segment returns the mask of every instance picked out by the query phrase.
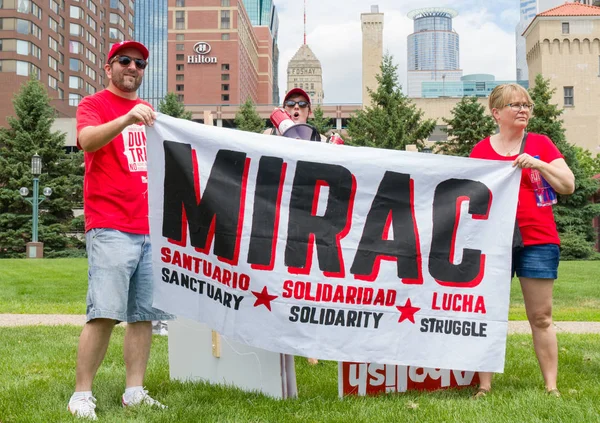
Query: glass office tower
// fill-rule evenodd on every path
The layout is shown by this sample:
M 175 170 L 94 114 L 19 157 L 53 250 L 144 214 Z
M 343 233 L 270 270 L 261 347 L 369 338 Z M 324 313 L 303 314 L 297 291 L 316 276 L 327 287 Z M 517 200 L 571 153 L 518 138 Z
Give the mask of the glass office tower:
M 167 30 L 168 26 L 167 17 L 167 0 L 154 1 L 148 0 L 137 0 L 135 3 L 135 32 L 134 39 L 144 44 L 148 48 L 150 53 L 148 66 L 145 72 L 144 80 L 138 92 L 139 97 L 147 101 L 157 108 L 159 103 L 167 94 Z
M 273 0 L 243 0 L 244 5 L 248 14 L 250 20 L 253 26 L 268 26 L 273 39 L 272 49 L 273 84 L 273 104 L 279 104 L 278 74 L 279 52 L 277 41 L 279 21 L 276 7 L 273 3 Z
M 458 81 L 462 75 L 459 64 L 459 37 L 452 27 L 452 18 L 458 14 L 454 9 L 433 7 L 414 10 L 409 13 L 408 17 L 414 20 L 414 32 L 408 36 L 407 60 L 408 68 L 408 97 L 421 97 L 421 84 L 426 81 Z

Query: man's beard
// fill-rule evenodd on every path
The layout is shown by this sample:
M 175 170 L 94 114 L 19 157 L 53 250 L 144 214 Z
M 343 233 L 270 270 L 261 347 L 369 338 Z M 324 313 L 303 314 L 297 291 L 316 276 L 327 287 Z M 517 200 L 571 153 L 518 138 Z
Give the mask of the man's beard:
M 115 86 L 120 90 L 124 92 L 134 92 L 138 89 L 142 82 L 142 74 L 133 75 L 124 73 L 118 73 L 117 75 L 113 74 L 112 81 Z M 130 78 L 125 78 L 126 76 L 130 76 L 134 78 L 133 80 Z

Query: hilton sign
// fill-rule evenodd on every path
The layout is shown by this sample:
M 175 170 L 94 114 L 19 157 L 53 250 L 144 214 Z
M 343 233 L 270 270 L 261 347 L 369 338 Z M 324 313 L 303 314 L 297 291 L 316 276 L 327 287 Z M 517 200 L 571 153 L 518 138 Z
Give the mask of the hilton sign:
M 199 42 L 194 45 L 193 49 L 198 55 L 188 55 L 188 64 L 198 64 L 213 63 L 217 63 L 217 57 L 206 56 L 211 50 L 211 46 L 206 42 Z

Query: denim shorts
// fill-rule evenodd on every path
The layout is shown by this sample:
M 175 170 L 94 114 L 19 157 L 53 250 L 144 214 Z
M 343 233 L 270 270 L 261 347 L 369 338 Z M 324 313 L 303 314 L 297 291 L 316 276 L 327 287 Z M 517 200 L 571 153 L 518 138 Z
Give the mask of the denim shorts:
M 112 319 L 131 323 L 140 321 L 167 320 L 174 318 L 169 314 L 152 307 L 153 299 L 152 255 L 149 236 L 123 232 L 113 229 L 100 228 L 89 230 L 86 234 L 86 248 L 88 256 L 88 284 L 86 317 L 88 321 L 98 318 Z
M 518 277 L 541 279 L 556 279 L 558 275 L 558 267 L 560 255 L 560 250 L 558 245 L 554 244 L 543 244 L 539 245 L 526 246 L 517 253 L 513 254 L 512 274 L 514 278 L 515 272 Z

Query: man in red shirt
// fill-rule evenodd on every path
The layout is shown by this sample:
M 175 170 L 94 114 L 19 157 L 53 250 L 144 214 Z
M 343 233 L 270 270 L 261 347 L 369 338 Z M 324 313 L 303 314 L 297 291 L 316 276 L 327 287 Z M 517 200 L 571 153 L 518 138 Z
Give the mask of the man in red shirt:
M 86 245 L 89 265 L 86 322 L 80 337 L 77 360 L 75 392 L 69 402 L 68 409 L 74 416 L 96 420 L 96 401 L 92 394 L 92 383 L 106 352 L 112 331 L 116 323 L 123 321 L 127 322 L 124 344 L 124 357 L 126 368 L 126 389 L 121 401 L 124 407 L 145 404 L 165 408 L 149 396 L 143 385 L 152 338 L 151 320 L 170 320 L 170 315 L 152 307 L 153 286 L 148 214 L 146 144 L 145 125 L 152 126 L 156 116 L 151 106 L 137 97 L 137 90 L 142 82 L 149 52 L 143 44 L 133 41 L 123 41 L 112 46 L 104 67 L 109 83 L 106 89 L 83 99 L 77 109 L 77 123 L 78 147 L 85 152 L 84 211 L 86 222 Z

